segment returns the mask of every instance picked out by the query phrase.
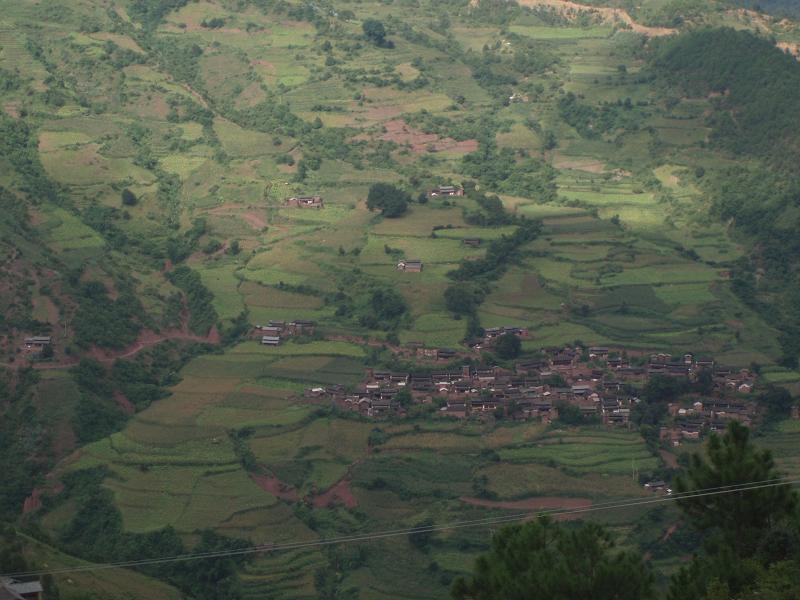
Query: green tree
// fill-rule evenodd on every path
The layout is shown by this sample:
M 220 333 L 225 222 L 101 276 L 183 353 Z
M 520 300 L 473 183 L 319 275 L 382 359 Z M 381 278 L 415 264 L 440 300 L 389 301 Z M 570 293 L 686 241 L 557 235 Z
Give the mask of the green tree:
M 383 216 L 393 218 L 398 217 L 405 213 L 411 198 L 407 192 L 393 185 L 384 183 L 376 183 L 371 186 L 368 193 L 367 202 L 367 207 L 371 210 L 380 209 Z
M 138 200 L 135 194 L 129 189 L 125 188 L 121 194 L 121 200 L 123 205 L 128 206 L 133 206 L 137 204 Z
M 495 351 L 500 358 L 507 360 L 516 358 L 520 355 L 522 346 L 520 338 L 516 335 L 507 333 L 499 337 L 495 345 Z
M 365 37 L 377 46 L 382 46 L 386 45 L 386 32 L 384 24 L 382 22 L 375 19 L 366 19 L 362 24 L 362 29 Z
M 498 599 L 554 598 L 568 600 L 582 600 L 588 598 L 595 600 L 632 600 L 652 597 L 652 575 L 640 556 L 624 551 L 616 551 L 608 533 L 596 524 L 586 524 L 574 529 L 559 525 L 546 518 L 541 518 L 520 526 L 508 526 L 493 536 L 490 551 L 477 559 L 473 576 L 455 580 L 451 595 L 455 600 L 477 599 L 483 600 Z
M 679 506 L 698 529 L 718 533 L 729 547 L 741 558 L 752 555 L 764 533 L 793 511 L 796 506 L 796 496 L 789 485 L 720 494 L 688 497 L 678 501 Z M 770 451 L 757 449 L 749 440 L 749 429 L 734 420 L 722 436 L 712 433 L 708 441 L 707 460 L 699 453 L 693 454 L 687 471 L 676 479 L 676 490 L 680 493 L 775 480 L 780 478 Z
M 444 297 L 446 308 L 453 313 L 460 315 L 469 315 L 474 313 L 477 307 L 483 301 L 483 293 L 476 287 L 466 284 L 460 284 L 448 287 L 445 291 Z

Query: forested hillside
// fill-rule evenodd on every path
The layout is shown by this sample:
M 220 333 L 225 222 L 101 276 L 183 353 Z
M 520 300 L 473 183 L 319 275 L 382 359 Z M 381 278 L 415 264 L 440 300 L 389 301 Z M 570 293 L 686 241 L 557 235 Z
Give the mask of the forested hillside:
M 769 41 L 749 32 L 730 29 L 710 29 L 688 33 L 660 43 L 653 51 L 652 64 L 668 86 L 680 88 L 689 96 L 712 96 L 713 113 L 706 119 L 712 130 L 711 144 L 736 156 L 757 158 L 760 162 L 750 167 L 735 166 L 723 169 L 708 178 L 703 188 L 713 197 L 713 212 L 750 237 L 753 250 L 749 257 L 740 261 L 734 272 L 734 289 L 746 302 L 757 307 L 780 327 L 784 363 L 796 366 L 800 349 L 800 234 L 800 180 L 796 174 L 800 153 L 800 65 L 795 58 L 780 51 Z

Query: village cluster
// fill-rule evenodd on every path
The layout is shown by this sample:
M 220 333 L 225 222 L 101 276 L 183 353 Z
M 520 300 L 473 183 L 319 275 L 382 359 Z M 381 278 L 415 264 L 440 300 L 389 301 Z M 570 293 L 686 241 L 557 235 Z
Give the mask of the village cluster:
M 737 370 L 716 365 L 713 360 L 687 354 L 677 361 L 667 354 L 652 354 L 642 366 L 635 366 L 622 354 L 601 347 L 583 348 L 564 347 L 560 348 L 543 348 L 539 359 L 516 362 L 512 368 L 463 366 L 459 369 L 417 373 L 368 370 L 365 379 L 356 391 L 349 392 L 342 386 L 308 388 L 305 396 L 312 401 L 329 401 L 340 409 L 376 418 L 405 414 L 409 403 L 438 403 L 441 414 L 458 418 L 493 415 L 518 420 L 539 420 L 547 424 L 559 418 L 559 411 L 566 411 L 612 426 L 630 426 L 632 408 L 639 402 L 636 390 L 654 376 L 666 376 L 695 381 L 706 371 L 711 377 L 712 391 L 687 406 L 672 403 L 668 406 L 671 424 L 662 430 L 661 436 L 677 445 L 681 439 L 698 439 L 703 431 L 724 429 L 728 420 L 735 419 L 749 425 L 756 416 L 756 403 L 747 397 L 753 391 L 754 377 L 748 370 Z M 437 350 L 436 358 L 443 362 L 453 357 L 440 357 Z

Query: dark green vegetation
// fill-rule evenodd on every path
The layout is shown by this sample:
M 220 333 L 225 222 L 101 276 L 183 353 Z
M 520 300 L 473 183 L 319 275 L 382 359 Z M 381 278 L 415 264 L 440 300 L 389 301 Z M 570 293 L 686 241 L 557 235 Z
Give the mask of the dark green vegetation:
M 393 218 L 399 217 L 407 211 L 411 198 L 408 193 L 390 184 L 379 183 L 371 185 L 368 193 L 366 205 L 369 210 L 373 210 L 380 209 L 382 215 L 386 217 Z
M 718 94 L 709 123 L 712 129 L 712 144 L 740 156 L 760 159 L 760 165 L 749 168 L 730 167 L 712 175 L 703 185 L 713 199 L 712 209 L 718 217 L 729 221 L 753 239 L 754 252 L 736 264 L 733 274 L 733 289 L 745 302 L 766 314 L 781 329 L 782 361 L 786 366 L 796 367 L 800 354 L 800 281 L 796 274 L 800 252 L 800 188 L 797 180 L 796 167 L 800 154 L 797 135 L 800 130 L 800 97 L 796 92 L 800 82 L 800 67 L 794 58 L 777 50 L 771 42 L 746 31 L 720 29 L 697 31 L 660 44 L 652 58 L 655 69 L 665 77 L 670 86 L 680 88 L 692 96 Z M 760 268 L 767 276 L 759 281 L 755 275 Z
M 752 598 L 757 597 L 791 598 L 800 591 L 800 522 L 796 513 L 797 493 L 788 482 L 770 486 L 764 483 L 781 481 L 769 451 L 758 450 L 749 439 L 749 430 L 733 421 L 723 436 L 712 434 L 708 443 L 708 461 L 699 453 L 691 454 L 689 467 L 678 478 L 677 492 L 687 495 L 677 502 L 687 522 L 683 525 L 702 535 L 702 549 L 672 579 L 668 595 L 672 599 Z M 471 599 L 502 597 L 528 597 L 533 594 L 562 598 L 647 598 L 653 595 L 652 574 L 636 552 L 614 550 L 610 536 L 596 525 L 558 526 L 545 518 L 520 526 L 506 527 L 493 537 L 490 551 L 477 559 L 473 576 L 456 580 L 452 590 L 452 598 Z M 743 487 L 731 493 L 732 486 Z
M 687 391 L 658 384 L 645 391 L 636 419 L 643 433 L 606 431 L 565 410 L 555 428 L 505 422 L 457 423 L 437 418 L 437 402 L 409 407 L 410 419 L 399 423 L 364 422 L 299 398 L 307 386 L 357 385 L 366 366 L 397 367 L 383 343 L 451 347 L 491 326 L 520 325 L 531 331 L 530 341 L 505 340 L 497 351 L 500 359 L 575 340 L 642 351 L 711 353 L 725 365 L 760 364 L 767 382 L 796 386 L 796 268 L 796 187 L 789 178 L 797 124 L 791 87 L 798 67 L 763 38 L 705 29 L 661 43 L 595 14 L 524 8 L 502 1 L 439 0 L 362 2 L 114 0 L 102 5 L 62 0 L 39 4 L 7 1 L 0 25 L 0 463 L 3 473 L 2 518 L 16 520 L 35 488 L 57 488 L 57 478 L 105 466 L 98 494 L 109 555 L 126 557 L 140 544 L 150 553 L 232 543 L 310 541 L 338 535 L 482 517 L 504 509 L 484 502 L 603 501 L 642 495 L 630 472 L 668 476 L 658 450 L 658 424 L 669 400 Z M 236 565 L 217 566 L 231 596 L 262 597 L 442 597 L 488 542 L 483 530 L 384 540 L 373 546 L 300 550 Z M 723 3 L 646 1 L 627 7 L 637 23 L 683 28 L 688 23 L 764 29 L 787 45 L 799 40 L 795 25 L 727 10 Z M 666 511 L 603 517 L 620 545 L 653 552 L 657 587 L 700 542 L 689 533 L 659 543 L 676 516 Z M 50 545 L 89 537 L 91 523 L 75 520 L 85 500 L 77 493 L 30 512 L 23 522 Z M 250 326 L 272 320 L 316 320 L 317 332 L 276 349 L 242 341 Z M 782 421 L 790 405 L 778 391 L 767 398 L 775 431 L 764 437 L 784 468 L 794 468 L 797 431 Z M 129 573 L 123 579 L 136 597 L 175 597 L 175 589 Z M 287 206 L 287 197 L 320 194 L 326 207 L 318 210 Z M 21 342 L 28 335 L 52 335 L 52 352 L 30 352 Z M 189 595 L 209 595 L 178 573 L 157 572 Z M 465 187 L 464 197 L 427 197 L 429 189 L 451 183 Z M 99 579 L 79 581 L 101 597 L 113 597 L 114 586 Z M 422 259 L 422 273 L 396 271 L 402 259 Z M 25 546 L 40 552 L 45 542 L 26 539 Z M 345 497 L 319 498 L 334 486 Z M 61 463 L 80 447 L 80 460 Z M 207 527 L 227 539 L 204 537 Z
M 459 579 L 454 583 L 452 597 L 456 599 L 523 598 L 533 595 L 550 598 L 589 598 L 626 600 L 652 598 L 652 576 L 641 557 L 622 551 L 612 551 L 613 545 L 609 535 L 596 525 L 588 524 L 570 531 L 545 518 L 521 526 L 505 528 L 493 536 L 491 550 L 476 561 L 475 574 L 468 579 Z

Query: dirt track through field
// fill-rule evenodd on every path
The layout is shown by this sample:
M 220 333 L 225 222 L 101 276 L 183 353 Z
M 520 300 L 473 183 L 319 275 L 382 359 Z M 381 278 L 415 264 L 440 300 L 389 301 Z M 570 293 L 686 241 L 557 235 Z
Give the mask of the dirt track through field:
M 497 501 L 471 497 L 459 497 L 461 501 L 470 505 L 496 509 L 509 510 L 535 511 L 540 510 L 564 510 L 584 508 L 591 506 L 593 502 L 589 499 L 568 497 L 537 497 L 513 501 Z M 579 514 L 566 514 L 556 516 L 556 520 L 567 520 L 579 518 Z
M 649 27 L 636 23 L 626 10 L 617 8 L 591 6 L 567 0 L 516 0 L 521 6 L 532 7 L 544 6 L 553 8 L 566 16 L 580 12 L 591 12 L 602 16 L 604 21 L 611 23 L 621 21 L 628 25 L 632 31 L 651 37 L 665 36 L 676 33 L 675 29 L 660 27 Z M 480 0 L 473 0 L 474 5 Z

